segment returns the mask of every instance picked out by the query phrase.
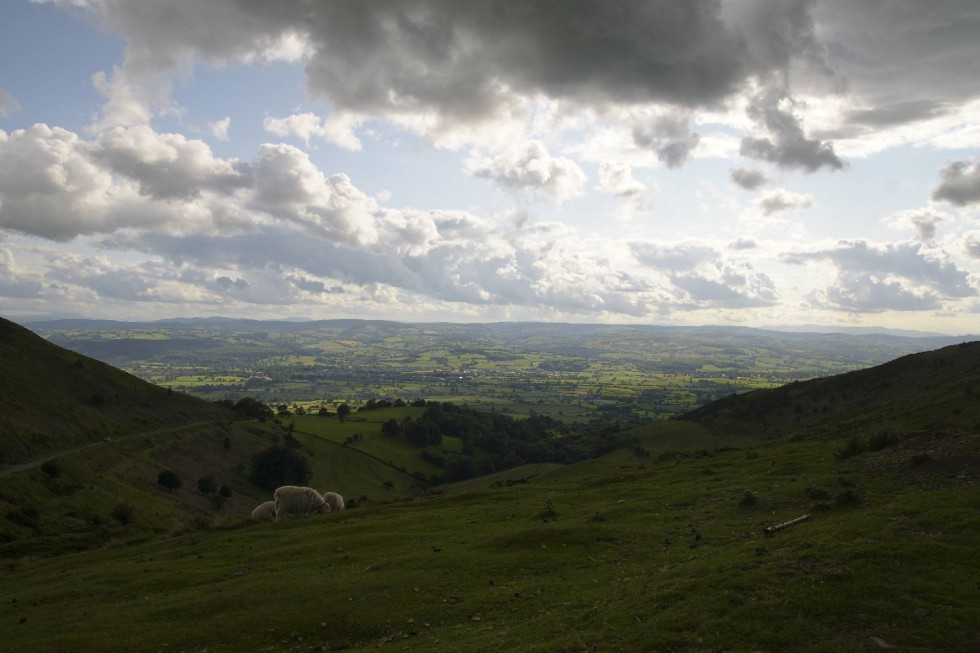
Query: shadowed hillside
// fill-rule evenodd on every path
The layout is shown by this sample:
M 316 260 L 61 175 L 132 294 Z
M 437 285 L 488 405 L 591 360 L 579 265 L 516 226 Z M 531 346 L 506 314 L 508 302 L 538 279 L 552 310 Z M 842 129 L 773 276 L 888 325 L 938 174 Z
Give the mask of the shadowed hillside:
M 236 414 L 213 404 L 153 385 L 103 363 L 49 343 L 32 332 L 0 317 L 0 435 L 0 463 L 13 464 L 118 435 L 153 431 L 190 423 L 236 419 Z
M 946 347 L 933 351 L 909 355 L 873 368 L 733 396 L 708 404 L 679 418 L 708 427 L 713 433 L 779 437 L 785 436 L 830 438 L 882 430 L 898 432 L 944 429 L 980 430 L 980 342 L 971 342 Z

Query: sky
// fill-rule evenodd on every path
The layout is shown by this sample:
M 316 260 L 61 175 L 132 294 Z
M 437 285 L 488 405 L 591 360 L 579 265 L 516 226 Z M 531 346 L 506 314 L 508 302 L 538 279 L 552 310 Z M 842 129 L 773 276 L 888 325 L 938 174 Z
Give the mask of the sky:
M 973 0 L 385 0 L 207 0 L 0 0 L 0 315 L 13 319 L 66 316 L 130 320 L 199 316 L 473 322 L 538 321 L 663 324 L 875 326 L 959 334 L 980 332 L 980 4 Z

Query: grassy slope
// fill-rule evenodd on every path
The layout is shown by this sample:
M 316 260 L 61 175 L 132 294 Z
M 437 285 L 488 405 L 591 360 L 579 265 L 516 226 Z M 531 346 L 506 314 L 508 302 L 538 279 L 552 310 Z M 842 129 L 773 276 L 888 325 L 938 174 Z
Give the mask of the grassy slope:
M 0 627 L 11 650 L 306 650 L 326 648 L 417 650 L 769 650 L 856 651 L 878 649 L 877 639 L 905 650 L 970 650 L 980 645 L 976 547 L 980 534 L 976 488 L 980 456 L 972 388 L 977 368 L 972 347 L 908 360 L 884 373 L 837 386 L 830 379 L 818 395 L 790 395 L 797 403 L 813 396 L 863 396 L 833 421 L 808 420 L 804 402 L 799 427 L 816 438 L 746 439 L 754 448 L 713 452 L 713 437 L 704 424 L 684 422 L 640 434 L 640 444 L 655 453 L 695 446 L 706 454 L 662 462 L 621 449 L 599 460 L 521 475 L 530 482 L 492 487 L 476 485 L 430 499 L 363 507 L 336 515 L 263 526 L 232 517 L 221 529 L 169 534 L 119 546 L 134 531 L 120 527 L 102 549 L 47 558 L 23 557 L 0 564 L 0 605 L 14 606 L 0 614 Z M 838 461 L 833 455 L 850 435 L 879 427 L 883 406 L 899 417 L 904 439 L 896 446 Z M 332 456 L 357 454 L 323 437 L 298 433 L 302 446 L 314 452 L 315 486 L 328 490 Z M 187 436 L 180 447 L 165 447 L 175 464 L 221 444 L 216 433 Z M 767 539 L 761 527 L 806 513 L 812 519 Z M 142 456 L 158 462 L 161 452 L 151 449 L 120 457 L 116 465 L 138 467 Z M 546 520 L 542 513 L 549 500 L 558 515 Z M 769 402 L 769 420 L 786 409 Z M 405 496 L 410 482 L 390 479 Z M 755 505 L 742 505 L 747 490 L 757 499 Z M 105 475 L 92 457 L 90 474 Z M 393 470 L 385 466 L 369 486 Z M 718 416 L 708 424 L 723 434 Z M 789 428 L 769 434 L 794 435 Z
M 257 452 L 283 440 L 285 432 L 280 425 L 238 421 L 237 415 L 212 404 L 154 386 L 114 368 L 49 343 L 13 323 L 0 320 L 0 462 L 15 463 L 52 459 L 54 464 L 10 473 L 17 465 L 0 465 L 0 556 L 61 552 L 206 526 L 247 516 L 256 504 L 269 498 L 267 492 L 251 485 L 247 479 L 251 458 Z M 410 474 L 360 452 L 312 435 L 296 434 L 313 472 L 312 485 L 364 502 L 380 502 L 417 496 L 422 488 Z M 234 489 L 231 499 L 223 501 L 197 493 L 197 479 L 207 476 Z M 159 472 L 176 471 L 184 485 L 173 493 L 155 484 Z M 112 513 L 126 503 L 133 507 L 133 521 L 123 525 Z M 105 403 L 94 407 L 89 400 L 96 391 L 105 398 Z
M 641 650 L 760 650 L 875 651 L 874 637 L 905 650 L 969 650 L 976 647 L 980 609 L 976 601 L 976 546 L 980 533 L 975 490 L 977 438 L 950 437 L 909 440 L 898 447 L 841 461 L 833 459 L 833 443 L 812 441 L 769 445 L 750 456 L 738 450 L 668 463 L 625 466 L 585 480 L 574 477 L 354 510 L 285 524 L 248 524 L 48 559 L 22 558 L 0 567 L 0 604 L 13 607 L 0 614 L 0 627 L 11 650 L 307 651 L 319 648 L 470 651 Z M 761 534 L 762 526 L 808 513 L 812 519 L 769 538 Z M 835 505 L 835 498 L 850 489 L 861 496 L 860 505 Z M 558 516 L 546 521 L 539 515 L 550 498 Z M 814 493 L 828 494 L 827 509 L 814 510 Z M 933 461 L 913 466 L 912 456 L 928 450 Z M 739 505 L 747 489 L 759 498 L 756 506 Z
M 195 422 L 232 421 L 234 414 L 206 402 L 147 383 L 108 365 L 51 344 L 24 328 L 0 317 L 0 463 L 13 464 L 101 440 L 105 437 L 159 430 Z M 97 394 L 103 401 L 92 400 Z
M 715 402 L 687 414 L 682 419 L 704 425 L 714 433 L 777 437 L 792 433 L 797 437 L 833 437 L 842 432 L 870 432 L 883 429 L 900 432 L 923 429 L 980 429 L 980 342 L 972 342 L 903 357 L 880 366 L 836 376 L 790 384 L 774 390 L 752 392 Z

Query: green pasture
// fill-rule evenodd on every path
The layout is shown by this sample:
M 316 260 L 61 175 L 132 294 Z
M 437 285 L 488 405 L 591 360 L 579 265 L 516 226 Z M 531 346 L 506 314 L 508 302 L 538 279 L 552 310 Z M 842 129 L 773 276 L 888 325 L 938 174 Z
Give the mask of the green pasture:
M 0 624 L 8 650 L 55 651 L 211 651 L 390 650 L 397 651 L 719 650 L 870 651 L 888 647 L 910 651 L 967 651 L 975 647 L 980 620 L 975 549 L 980 533 L 975 492 L 942 469 L 912 465 L 910 444 L 837 462 L 832 455 L 840 442 L 780 443 L 658 463 L 630 458 L 628 452 L 551 471 L 514 470 L 497 485 L 273 524 L 234 520 L 220 527 L 58 556 L 9 559 L 0 568 Z M 803 515 L 809 519 L 767 538 L 762 528 Z M 961 441 L 957 455 L 976 454 L 976 442 Z M 934 461 L 952 460 L 934 448 Z

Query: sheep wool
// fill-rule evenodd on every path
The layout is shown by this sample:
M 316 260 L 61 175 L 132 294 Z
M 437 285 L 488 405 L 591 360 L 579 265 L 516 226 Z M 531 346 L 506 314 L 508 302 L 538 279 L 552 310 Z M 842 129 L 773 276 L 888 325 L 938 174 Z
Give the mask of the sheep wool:
M 266 501 L 255 508 L 252 513 L 252 518 L 261 522 L 268 522 L 275 521 L 276 517 L 276 507 L 274 501 Z
M 324 512 L 335 512 L 345 510 L 345 503 L 342 496 L 335 492 L 326 492 L 322 495 L 326 504 L 329 508 L 329 510 Z
M 283 486 L 276 489 L 274 493 L 274 498 L 276 513 L 276 521 L 280 521 L 287 514 L 307 515 L 322 512 L 326 512 L 323 497 L 314 489 L 308 487 L 292 486 Z

